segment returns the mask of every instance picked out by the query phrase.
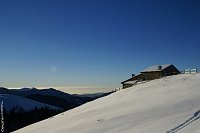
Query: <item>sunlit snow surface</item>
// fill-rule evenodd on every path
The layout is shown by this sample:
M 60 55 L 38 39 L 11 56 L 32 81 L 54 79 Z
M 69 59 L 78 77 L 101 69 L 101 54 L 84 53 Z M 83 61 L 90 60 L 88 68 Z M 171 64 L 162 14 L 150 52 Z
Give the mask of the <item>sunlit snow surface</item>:
M 41 133 L 45 132 L 52 133 L 119 133 L 177 133 L 200 133 L 200 121 L 199 117 L 200 107 L 200 74 L 179 74 L 181 75 L 171 76 L 164 78 L 137 85 L 133 87 L 123 90 L 117 92 L 106 97 L 101 98 L 83 105 L 74 109 L 58 115 L 53 118 L 48 119 L 34 124 L 26 127 L 15 132 L 22 133 Z

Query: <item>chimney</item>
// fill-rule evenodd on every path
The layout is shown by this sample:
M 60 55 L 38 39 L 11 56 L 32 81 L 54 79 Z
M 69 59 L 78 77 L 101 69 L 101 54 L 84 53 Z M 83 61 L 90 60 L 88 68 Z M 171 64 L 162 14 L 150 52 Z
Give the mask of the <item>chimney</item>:
M 158 70 L 162 70 L 162 66 L 160 65 L 158 65 Z

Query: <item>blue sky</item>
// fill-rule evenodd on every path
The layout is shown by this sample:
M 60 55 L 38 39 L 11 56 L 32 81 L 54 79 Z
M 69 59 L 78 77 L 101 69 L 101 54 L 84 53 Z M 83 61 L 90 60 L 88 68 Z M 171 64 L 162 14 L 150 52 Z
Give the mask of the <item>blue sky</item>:
M 59 86 L 70 87 L 77 87 L 112 88 L 119 87 L 122 80 L 130 77 L 132 73 L 137 73 L 145 68 L 155 64 L 173 64 L 181 70 L 188 68 L 200 68 L 200 64 L 199 59 L 200 55 L 199 51 L 200 47 L 200 1 L 196 0 L 106 0 L 0 0 L 0 61 L 1 65 L 0 70 L 0 85 L 7 87 L 33 87 L 54 87 Z

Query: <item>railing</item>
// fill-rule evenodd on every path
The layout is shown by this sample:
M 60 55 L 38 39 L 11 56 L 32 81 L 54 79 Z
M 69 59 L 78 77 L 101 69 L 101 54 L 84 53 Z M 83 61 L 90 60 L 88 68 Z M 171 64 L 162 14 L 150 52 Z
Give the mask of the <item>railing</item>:
M 186 74 L 192 74 L 199 73 L 198 69 L 196 68 L 194 69 L 186 69 L 183 71 L 181 71 L 181 73 Z

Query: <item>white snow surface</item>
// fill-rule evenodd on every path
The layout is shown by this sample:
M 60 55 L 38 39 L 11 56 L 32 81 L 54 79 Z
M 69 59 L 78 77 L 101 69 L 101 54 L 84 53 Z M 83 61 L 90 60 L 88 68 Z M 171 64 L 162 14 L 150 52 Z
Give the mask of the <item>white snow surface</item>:
M 7 109 L 6 110 L 6 111 L 10 111 L 12 109 L 17 106 L 20 106 L 26 111 L 33 109 L 36 107 L 39 108 L 47 106 L 48 107 L 51 109 L 58 110 L 62 110 L 62 109 L 55 106 L 50 105 L 42 103 L 26 98 L 18 96 L 7 94 L 0 94 L 0 101 L 3 101 L 3 108 Z
M 200 74 L 180 74 L 178 75 L 165 77 L 165 78 L 153 80 L 149 82 L 142 84 L 137 85 L 117 92 L 110 95 L 85 104 L 81 106 L 71 110 L 58 115 L 53 118 L 42 121 L 26 127 L 15 132 L 18 133 L 41 133 L 45 132 L 52 133 L 177 133 L 200 133 L 200 112 Z

